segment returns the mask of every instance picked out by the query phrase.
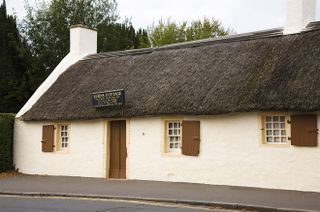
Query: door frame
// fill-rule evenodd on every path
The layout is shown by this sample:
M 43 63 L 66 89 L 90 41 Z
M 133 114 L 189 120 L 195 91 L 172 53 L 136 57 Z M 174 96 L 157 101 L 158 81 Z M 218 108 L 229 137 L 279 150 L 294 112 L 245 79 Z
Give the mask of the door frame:
M 104 131 L 103 136 L 104 136 L 103 140 L 104 146 L 103 166 L 104 170 L 103 169 L 104 177 L 105 179 L 120 180 L 124 180 L 128 179 L 129 175 L 128 176 L 129 170 L 129 165 L 128 167 L 129 161 L 129 157 L 130 131 L 130 119 L 126 118 L 117 118 L 113 119 L 108 119 L 104 120 Z M 126 121 L 126 148 L 127 152 L 126 165 L 126 179 L 121 179 L 109 178 L 110 160 L 110 137 L 111 133 L 110 124 L 111 121 Z

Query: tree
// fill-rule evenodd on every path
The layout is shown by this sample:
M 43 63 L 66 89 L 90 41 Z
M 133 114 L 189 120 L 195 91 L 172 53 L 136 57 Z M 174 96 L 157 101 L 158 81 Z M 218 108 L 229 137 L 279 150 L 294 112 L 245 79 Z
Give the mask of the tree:
M 124 50 L 142 48 L 150 47 L 149 39 L 148 38 L 147 31 L 141 29 L 137 31 L 133 27 L 131 21 L 126 20 L 122 23 L 103 23 L 99 24 L 97 28 L 98 34 L 98 52 L 104 52 L 111 51 Z
M 97 28 L 99 24 L 103 23 L 105 24 L 114 22 L 118 19 L 117 10 L 117 4 L 115 0 L 97 0 L 93 1 L 89 0 L 52 0 L 48 2 L 43 0 L 36 8 L 34 8 L 27 4 L 27 15 L 25 20 L 23 23 L 23 32 L 30 45 L 33 56 L 37 57 L 38 61 L 37 63 L 40 67 L 35 68 L 41 70 L 43 75 L 43 79 L 50 73 L 69 51 L 69 29 L 71 25 L 79 24 L 83 24 L 93 28 Z
M 30 65 L 26 55 L 28 54 L 28 47 L 26 42 L 21 37 L 19 32 L 17 28 L 16 17 L 7 14 L 6 7 L 6 3 L 4 0 L 0 8 L 0 112 L 16 112 L 24 103 L 28 97 L 28 92 L 26 86 L 26 74 Z
M 152 46 L 160 46 L 168 44 L 177 43 L 185 41 L 185 34 L 187 23 L 188 22 L 183 22 L 182 24 L 178 24 L 174 22 L 172 22 L 169 18 L 166 23 L 161 19 L 158 24 L 159 25 L 154 25 L 154 24 L 148 28 L 149 32 L 149 35 Z
M 169 19 L 165 22 L 161 19 L 158 24 L 148 27 L 149 35 L 152 46 L 160 46 L 168 44 L 183 42 L 202 39 L 228 35 L 232 33 L 232 30 L 223 27 L 220 21 L 215 19 L 210 19 L 205 17 L 205 18 L 193 21 L 189 24 L 185 21 L 180 24 L 174 22 Z
M 151 46 L 150 40 L 149 39 L 147 30 L 143 29 L 139 29 L 136 33 L 135 42 L 134 48 L 138 49 L 141 48 L 147 48 Z

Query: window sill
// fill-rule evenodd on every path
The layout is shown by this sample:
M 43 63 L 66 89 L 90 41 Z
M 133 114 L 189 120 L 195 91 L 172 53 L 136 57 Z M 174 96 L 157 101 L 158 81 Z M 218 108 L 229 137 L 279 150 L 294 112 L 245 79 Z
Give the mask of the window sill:
M 62 154 L 69 154 L 70 152 L 70 150 L 68 149 L 64 150 L 56 150 L 55 153 Z
M 280 144 L 282 143 L 277 144 L 273 144 L 263 143 L 259 146 L 267 147 L 280 148 L 287 148 L 291 146 L 290 143 L 286 143 Z
M 161 154 L 162 157 L 173 158 L 178 158 L 183 156 L 181 152 L 165 152 Z

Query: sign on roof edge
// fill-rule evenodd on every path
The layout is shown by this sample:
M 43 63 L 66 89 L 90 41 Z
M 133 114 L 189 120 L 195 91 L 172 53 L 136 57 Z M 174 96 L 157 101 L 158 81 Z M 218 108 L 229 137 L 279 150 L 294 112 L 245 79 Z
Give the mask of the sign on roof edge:
M 100 92 L 92 93 L 92 106 L 97 108 L 104 107 L 119 106 L 123 106 L 125 103 L 125 93 L 124 89 L 118 89 L 120 90 L 115 90 Z

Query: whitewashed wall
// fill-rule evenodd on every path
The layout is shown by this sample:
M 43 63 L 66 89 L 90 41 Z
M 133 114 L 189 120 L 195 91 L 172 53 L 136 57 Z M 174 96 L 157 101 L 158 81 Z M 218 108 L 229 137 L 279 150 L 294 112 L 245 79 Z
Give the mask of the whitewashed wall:
M 32 122 L 24 122 L 16 120 L 15 124 L 14 163 L 20 172 L 28 174 L 53 175 L 79 176 L 92 177 L 105 177 L 104 148 L 104 125 L 102 121 L 93 121 L 71 122 L 70 129 L 70 147 L 68 152 L 63 152 L 43 153 L 41 149 L 42 131 L 42 125 L 47 124 L 52 124 L 54 123 Z
M 285 189 L 307 191 L 315 191 L 320 192 L 320 148 L 296 147 L 292 146 L 280 147 L 261 145 L 260 138 L 259 115 L 254 113 L 200 117 L 183 117 L 187 119 L 201 120 L 201 144 L 199 157 L 175 156 L 171 157 L 162 153 L 164 134 L 163 120 L 159 118 L 133 118 L 127 123 L 128 143 L 127 175 L 128 179 L 186 182 L 227 185 Z M 21 172 L 29 174 L 39 174 L 96 177 L 105 177 L 106 163 L 105 148 L 105 136 L 104 121 L 87 121 L 71 122 L 70 141 L 70 153 L 41 153 L 41 139 L 43 122 L 25 122 L 17 121 L 15 127 L 15 163 Z M 318 129 L 320 126 L 320 119 L 318 114 Z M 320 145 L 320 137 L 318 139 Z
M 294 147 L 295 146 L 281 147 L 276 147 L 264 146 L 260 144 L 260 131 L 258 114 L 252 114 L 225 115 L 200 118 L 201 122 L 201 144 L 199 157 L 189 157 L 185 156 L 175 157 L 168 157 L 161 155 L 160 151 L 163 137 L 163 128 L 161 118 L 136 119 L 131 119 L 130 126 L 130 149 L 128 162 L 130 169 L 128 174 L 130 179 L 188 182 L 212 184 L 285 189 L 308 191 L 320 191 L 320 148 Z M 318 128 L 320 125 L 320 120 L 318 115 Z M 320 138 L 318 140 L 320 144 Z

